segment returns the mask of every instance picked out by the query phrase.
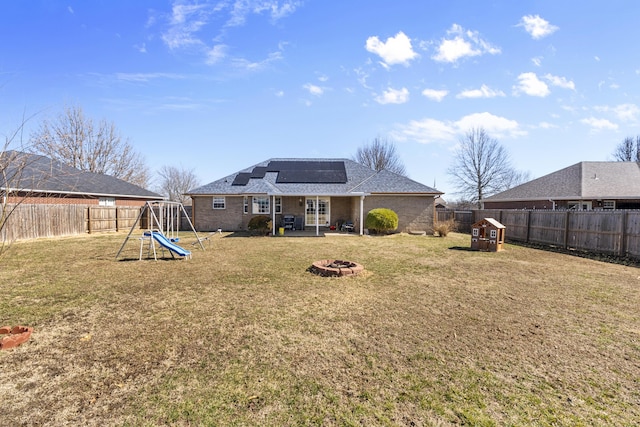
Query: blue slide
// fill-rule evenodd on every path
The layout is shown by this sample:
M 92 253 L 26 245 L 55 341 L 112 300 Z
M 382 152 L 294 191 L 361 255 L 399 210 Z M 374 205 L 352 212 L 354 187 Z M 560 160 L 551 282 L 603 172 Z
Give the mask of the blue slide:
M 188 258 L 191 256 L 191 252 L 173 243 L 168 239 L 161 233 L 153 230 L 152 234 L 154 239 L 163 247 L 180 256 Z

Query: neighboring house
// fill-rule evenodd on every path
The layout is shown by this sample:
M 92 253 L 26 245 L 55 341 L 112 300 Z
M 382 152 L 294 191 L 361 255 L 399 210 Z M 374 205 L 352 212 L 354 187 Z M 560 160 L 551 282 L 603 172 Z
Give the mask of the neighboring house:
M 163 199 L 161 195 L 114 177 L 80 170 L 43 156 L 15 151 L 0 152 L 0 202 L 9 203 L 60 204 L 74 204 L 112 206 L 142 206 L 146 201 Z
M 294 216 L 298 222 L 298 228 L 302 227 L 319 232 L 320 227 L 340 226 L 342 222 L 353 221 L 355 231 L 363 234 L 363 220 L 370 209 L 387 208 L 397 212 L 399 219 L 398 231 L 422 230 L 432 232 L 435 212 L 434 199 L 444 193 L 405 177 L 386 170 L 378 172 L 351 160 L 343 159 L 271 159 L 192 190 L 187 193 L 193 200 L 193 223 L 198 231 L 208 231 L 220 229 L 231 231 L 246 230 L 249 220 L 256 215 L 269 215 L 273 222 L 273 231 L 282 224 L 283 216 Z
M 640 209 L 640 165 L 635 162 L 581 162 L 481 200 L 484 209 L 546 209 L 553 210 L 560 209 L 583 210 L 602 209 L 606 210 L 621 209 Z
M 437 197 L 435 200 L 435 208 L 438 209 L 447 209 L 447 204 L 445 200 L 441 197 Z

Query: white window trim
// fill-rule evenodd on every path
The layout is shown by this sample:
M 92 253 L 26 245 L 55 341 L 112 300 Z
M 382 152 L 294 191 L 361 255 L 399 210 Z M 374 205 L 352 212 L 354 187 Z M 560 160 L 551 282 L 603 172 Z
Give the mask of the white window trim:
M 281 214 L 282 212 L 282 197 L 278 196 L 277 195 L 274 199 L 274 209 L 276 214 Z
M 226 199 L 223 195 L 222 197 L 213 197 L 212 205 L 212 209 L 217 210 L 221 210 L 226 209 Z M 216 204 L 220 205 L 220 201 L 222 201 L 221 206 L 216 206 Z
M 243 214 L 248 214 L 249 212 L 249 200 L 248 196 L 244 196 L 243 199 Z
M 252 213 L 255 214 L 260 214 L 264 215 L 266 214 L 270 214 L 271 210 L 271 206 L 270 197 L 268 196 L 253 196 L 252 199 Z M 266 211 L 261 211 L 259 207 L 264 206 L 264 204 L 258 203 L 259 200 L 266 201 Z

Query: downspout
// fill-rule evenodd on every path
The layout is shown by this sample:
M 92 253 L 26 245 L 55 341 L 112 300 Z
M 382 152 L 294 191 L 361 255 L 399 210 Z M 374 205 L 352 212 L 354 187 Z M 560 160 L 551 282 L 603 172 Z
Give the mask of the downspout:
M 318 210 L 319 204 L 319 196 L 316 196 L 315 209 L 315 214 L 316 232 L 316 236 L 319 236 L 319 208 Z
M 272 236 L 276 236 L 276 222 L 275 203 L 275 195 L 272 195 L 271 210 L 272 208 Z
M 554 210 L 555 212 L 556 208 L 556 202 L 554 200 L 550 199 L 549 200 L 551 203 L 552 201 L 552 210 Z
M 360 196 L 360 228 L 359 233 L 361 237 L 363 235 L 364 225 L 364 215 L 363 217 L 364 203 L 365 196 L 364 194 Z

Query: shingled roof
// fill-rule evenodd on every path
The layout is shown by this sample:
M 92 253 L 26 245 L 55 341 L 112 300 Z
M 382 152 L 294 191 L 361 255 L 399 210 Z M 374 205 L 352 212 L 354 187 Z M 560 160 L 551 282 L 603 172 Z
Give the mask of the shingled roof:
M 443 193 L 431 187 L 419 183 L 401 175 L 385 170 L 378 172 L 349 159 L 341 159 L 319 158 L 313 159 L 273 158 L 187 192 L 188 196 L 209 195 L 231 195 L 254 194 L 283 195 L 330 195 L 379 194 L 420 194 L 439 195 Z
M 0 178 L 0 189 L 7 191 L 17 191 L 34 193 L 65 194 L 77 194 L 95 196 L 120 197 L 138 198 L 153 200 L 161 199 L 162 196 L 138 186 L 108 175 L 82 171 L 46 157 L 39 155 L 9 150 L 0 153 L 0 167 L 5 173 Z
M 551 199 L 556 200 L 573 200 L 599 198 L 618 199 L 640 199 L 640 165 L 635 162 L 588 162 L 581 162 L 486 198 L 482 201 L 493 202 Z

